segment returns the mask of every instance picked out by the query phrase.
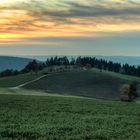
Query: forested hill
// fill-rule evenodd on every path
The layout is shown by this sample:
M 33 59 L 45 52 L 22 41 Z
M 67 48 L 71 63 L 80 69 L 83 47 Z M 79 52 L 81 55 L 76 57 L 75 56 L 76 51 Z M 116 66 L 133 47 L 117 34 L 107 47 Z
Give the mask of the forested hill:
M 10 69 L 19 70 L 23 69 L 31 60 L 32 62 L 32 59 L 26 58 L 15 57 L 5 56 L 0 56 L 0 71 L 2 71 L 6 69 Z
M 138 56 L 107 56 L 95 55 L 91 55 L 85 56 L 87 55 L 81 55 L 82 57 L 86 56 L 84 57 L 96 57 L 97 59 L 101 59 L 114 62 L 115 63 L 119 63 L 124 64 L 128 63 L 126 64 L 138 66 L 140 65 L 140 57 Z M 47 55 L 45 56 L 25 56 L 23 57 L 34 59 L 36 59 L 40 61 L 46 61 L 46 59 L 52 57 L 56 57 L 53 55 Z M 75 58 L 75 59 L 80 56 L 76 55 L 68 55 L 67 57 L 68 59 Z M 58 57 L 63 57 L 63 55 L 59 55 Z

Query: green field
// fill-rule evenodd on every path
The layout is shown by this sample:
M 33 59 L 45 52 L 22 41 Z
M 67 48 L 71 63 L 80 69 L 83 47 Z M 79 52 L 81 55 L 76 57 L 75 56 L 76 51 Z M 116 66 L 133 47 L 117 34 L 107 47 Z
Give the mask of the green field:
M 98 98 L 106 99 L 110 99 L 117 100 L 120 98 L 119 89 L 121 85 L 132 82 L 134 80 L 139 80 L 139 78 L 128 76 L 123 75 L 109 72 L 104 72 L 106 71 L 100 72 L 100 71 L 96 69 L 91 69 L 93 70 L 86 71 L 82 71 L 76 70 L 68 72 L 62 73 L 58 73 L 50 75 L 36 82 L 27 85 L 23 88 L 31 89 L 42 90 L 52 93 L 57 93 L 65 95 L 71 95 L 82 96 Z
M 0 87 L 0 140 L 140 140 L 140 103 L 138 99 L 136 102 L 125 102 L 106 100 L 96 99 L 92 97 L 107 99 L 111 99 L 115 100 L 119 99 L 119 92 L 118 90 L 120 86 L 125 83 L 129 83 L 136 80 L 139 81 L 139 78 L 135 77 L 128 76 L 105 71 L 101 72 L 97 69 L 93 69 L 89 71 L 82 71 L 76 70 L 67 72 L 57 73 L 52 73 L 41 79 L 32 83 L 28 84 L 21 89 L 12 89 L 8 87 L 14 87 L 42 76 L 41 72 L 37 75 L 29 74 L 14 76 L 10 77 L 0 78 Z
M 0 139 L 5 140 L 139 140 L 140 136 L 140 105 L 135 103 L 124 103 L 117 101 L 108 101 L 91 99 L 85 98 L 64 97 L 45 95 L 47 96 L 34 96 L 36 95 L 27 96 L 27 90 L 25 95 L 21 95 L 15 92 L 15 95 L 0 95 Z M 10 91 L 7 91 L 7 94 L 10 94 Z M 22 94 L 25 92 L 22 90 Z

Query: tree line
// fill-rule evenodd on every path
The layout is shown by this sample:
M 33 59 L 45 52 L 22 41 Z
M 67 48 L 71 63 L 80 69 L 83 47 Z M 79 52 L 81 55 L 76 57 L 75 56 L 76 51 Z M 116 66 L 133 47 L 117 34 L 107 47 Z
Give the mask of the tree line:
M 46 62 L 47 67 L 48 66 L 59 65 L 57 66 L 62 65 L 76 65 L 81 67 L 85 67 L 85 66 L 89 65 L 94 68 L 100 69 L 101 71 L 104 70 L 110 71 L 118 73 L 127 74 L 125 75 L 139 76 L 140 78 L 140 66 L 137 66 L 126 64 L 121 65 L 120 63 L 116 63 L 112 61 L 102 60 L 104 59 L 98 59 L 95 57 L 80 57 L 82 56 L 75 58 L 69 59 L 65 56 L 66 57 L 56 57 L 48 58 Z
M 94 57 L 82 57 L 80 56 L 76 58 L 67 59 L 69 58 L 65 56 L 63 57 L 59 57 L 55 56 L 57 57 L 52 57 L 47 59 L 46 62 L 41 62 L 34 60 L 30 62 L 21 70 L 16 70 L 8 69 L 1 72 L 0 75 L 1 77 L 8 76 L 16 75 L 31 72 L 38 73 L 38 72 L 46 67 L 57 66 L 69 66 L 74 65 L 79 67 L 83 67 L 90 66 L 90 67 L 100 69 L 100 71 L 105 70 L 128 75 L 136 76 L 140 77 L 140 66 L 133 66 L 128 64 L 124 64 L 122 65 L 119 63 L 115 63 L 111 61 L 107 61 L 102 59 L 98 59 Z

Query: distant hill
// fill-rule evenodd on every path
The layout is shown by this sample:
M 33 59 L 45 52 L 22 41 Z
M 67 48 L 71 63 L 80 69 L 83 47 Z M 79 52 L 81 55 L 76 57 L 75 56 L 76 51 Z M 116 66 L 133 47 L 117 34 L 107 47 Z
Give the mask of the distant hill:
M 5 56 L 0 56 L 0 71 L 2 71 L 6 69 L 9 69 L 20 70 L 26 66 L 31 60 L 32 62 L 32 59 L 26 58 L 15 57 Z
M 136 56 L 97 56 L 95 57 L 100 59 L 101 58 L 108 61 L 118 62 L 122 64 L 124 64 L 128 63 L 129 65 L 133 65 L 140 66 L 140 57 Z

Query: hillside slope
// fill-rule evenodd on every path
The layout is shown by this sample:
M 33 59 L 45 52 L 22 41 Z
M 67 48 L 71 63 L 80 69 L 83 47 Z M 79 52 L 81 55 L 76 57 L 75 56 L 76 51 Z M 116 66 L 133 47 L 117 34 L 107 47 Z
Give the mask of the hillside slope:
M 46 77 L 33 83 L 27 85 L 23 88 L 38 90 L 44 90 L 51 93 L 57 93 L 65 95 L 74 95 L 98 98 L 107 99 L 111 99 L 118 100 L 120 96 L 119 91 L 120 86 L 123 84 L 129 83 L 133 81 L 134 80 L 139 80 L 139 78 L 128 76 L 118 74 L 109 72 L 100 72 L 99 70 L 93 69 L 94 70 L 86 71 L 73 71 L 62 73 L 57 73 L 50 75 L 49 75 Z
M 22 74 L 14 76 L 4 77 L 0 77 L 0 87 L 5 87 L 6 88 L 19 86 L 20 85 L 33 80 L 43 75 L 41 74 L 37 74 L 39 75 L 33 74 L 28 73 L 26 74 Z

